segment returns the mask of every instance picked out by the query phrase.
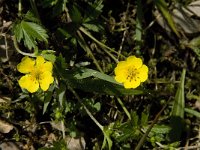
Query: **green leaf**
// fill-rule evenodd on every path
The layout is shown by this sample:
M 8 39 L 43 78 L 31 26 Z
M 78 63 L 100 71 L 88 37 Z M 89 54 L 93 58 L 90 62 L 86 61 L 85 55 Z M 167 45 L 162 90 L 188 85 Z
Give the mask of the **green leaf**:
M 132 111 L 134 112 L 131 112 L 131 119 L 132 117 L 131 122 L 133 126 L 138 126 L 139 116 L 138 116 L 136 111 Z
M 50 17 L 56 17 L 62 13 L 66 8 L 67 10 L 66 3 L 69 1 L 67 0 L 57 0 L 56 5 L 54 6 L 52 11 L 53 15 Z
M 98 103 L 95 103 L 93 107 L 98 111 L 100 111 L 101 107 L 101 103 L 100 102 L 96 102 Z
M 64 83 L 62 83 L 59 85 L 59 89 L 57 90 L 58 100 L 61 107 L 63 107 L 63 102 L 65 102 L 66 96 L 65 98 L 66 86 Z
M 95 32 L 99 32 L 103 31 L 102 21 L 101 23 L 101 21 L 97 19 L 101 13 L 102 12 L 103 4 L 103 0 L 96 0 L 92 3 L 93 2 L 89 2 L 84 12 L 85 14 L 83 19 L 83 23 L 82 25 L 87 29 Z
M 67 30 L 60 28 L 58 28 L 57 31 L 59 33 L 63 36 L 64 36 L 65 39 L 68 39 L 72 37 L 73 36 L 69 33 L 68 32 Z M 70 29 L 71 29 L 71 28 L 70 27 Z
M 58 56 L 54 64 L 55 64 L 54 70 L 55 69 L 54 73 L 55 73 L 57 77 L 59 77 L 64 81 L 66 85 L 71 86 L 71 87 L 76 89 L 80 89 L 86 92 L 93 92 L 102 94 L 115 95 L 119 95 L 117 96 L 124 95 L 138 95 L 142 94 L 149 93 L 149 91 L 141 89 L 142 88 L 132 89 L 125 89 L 123 85 L 116 82 L 113 77 L 107 75 L 103 73 L 101 73 L 95 70 L 89 69 L 81 69 L 79 68 L 71 70 L 66 70 L 67 66 L 63 57 L 62 56 Z
M 100 24 L 96 24 L 93 22 L 85 22 L 84 21 L 83 26 L 89 30 L 96 32 L 102 31 L 103 29 L 103 28 Z
M 95 78 L 88 77 L 86 78 L 81 79 L 77 79 L 77 76 L 80 76 L 83 72 L 75 70 L 70 70 L 72 71 L 66 70 L 62 73 L 63 80 L 64 79 L 68 85 L 74 88 L 80 89 L 87 92 L 94 92 L 102 94 L 117 95 L 138 95 L 146 93 L 143 90 L 139 89 L 126 89 L 121 85 L 114 80 L 113 77 L 111 77 L 102 73 L 98 72 L 93 75 L 89 75 L 91 76 L 95 76 Z M 59 72 L 60 73 L 61 73 L 60 69 Z
M 43 1 L 39 1 L 39 5 L 40 3 L 41 7 L 46 8 L 52 8 L 52 12 L 51 10 L 50 15 L 51 13 L 50 17 L 55 17 L 62 13 L 66 8 L 66 2 L 67 4 L 68 0 L 41 0 Z
M 67 64 L 64 57 L 62 57 L 61 53 L 60 55 L 56 57 L 56 65 L 60 67 L 58 68 L 62 70 L 64 69 L 64 71 L 67 67 Z
M 101 107 L 101 103 L 99 102 L 95 103 L 94 99 L 87 99 L 85 98 L 81 101 L 83 101 L 83 103 L 93 114 L 99 111 L 100 111 Z M 79 109 L 79 106 L 78 107 Z
M 86 18 L 89 18 L 96 19 L 101 13 L 104 6 L 103 4 L 103 0 L 95 0 L 92 4 L 91 2 L 87 3 L 89 4 L 86 10 L 88 11 L 85 11 L 86 15 L 85 19 Z
M 135 39 L 138 44 L 137 43 L 136 50 L 137 50 L 139 51 L 141 46 L 142 38 L 142 30 L 143 32 L 142 27 L 143 15 L 142 4 L 141 0 L 137 0 L 137 11 L 136 24 Z
M 110 76 L 100 72 L 92 69 L 82 68 L 80 69 L 78 69 L 78 71 L 76 75 L 73 77 L 76 77 L 78 79 L 82 79 L 90 77 L 94 77 L 110 82 L 116 84 L 123 85 L 115 81 L 113 77 Z
M 194 38 L 188 43 L 189 45 L 189 47 L 200 47 L 200 36 Z
M 170 127 L 171 125 L 172 129 L 169 134 L 169 137 L 172 142 L 177 141 L 179 141 L 182 133 L 183 132 L 184 124 L 184 116 L 185 102 L 184 91 L 184 87 L 185 79 L 186 69 L 183 69 L 181 77 L 180 84 L 177 90 L 175 97 L 171 114 Z
M 160 11 L 166 20 L 168 24 L 174 33 L 175 33 L 179 38 L 180 36 L 176 28 L 175 24 L 171 15 L 169 12 L 168 8 L 167 7 L 167 2 L 166 4 L 165 0 L 154 0 L 154 2 L 157 7 Z
M 38 23 L 41 23 L 39 19 L 36 17 L 32 11 L 28 11 L 25 16 L 24 19 L 27 21 Z
M 184 109 L 185 111 L 186 112 L 198 118 L 200 118 L 200 112 L 197 111 L 190 108 L 186 108 Z
M 162 124 L 164 125 L 159 125 L 158 124 L 154 125 L 155 126 L 151 129 L 150 136 L 152 133 L 159 134 L 166 134 L 170 132 L 171 128 L 170 126 L 166 125 Z M 147 130 L 148 128 L 149 127 L 144 128 Z
M 29 48 L 30 50 L 32 49 L 36 49 L 37 47 L 37 41 L 42 42 L 48 43 L 48 39 L 47 41 L 48 36 L 45 29 L 40 25 L 32 22 L 28 22 L 23 20 L 22 21 L 14 26 L 14 33 L 18 42 L 22 42 L 20 41 L 23 40 L 25 46 Z
M 131 120 L 127 120 L 129 121 L 123 123 L 119 122 L 115 122 L 115 125 L 113 131 L 112 137 L 118 142 L 124 142 L 135 139 L 136 140 L 138 140 L 141 134 L 140 127 L 138 124 L 138 120 L 139 118 L 136 112 L 134 112 L 135 117 Z M 133 114 L 132 115 L 133 117 Z
M 186 71 L 187 70 L 183 69 L 181 77 L 180 84 L 178 88 L 176 93 L 174 102 L 171 114 L 172 116 L 176 116 L 182 118 L 184 118 L 184 114 L 185 102 L 184 89 L 185 77 Z
M 108 149 L 111 150 L 112 149 L 112 145 L 113 143 L 110 137 L 113 131 L 113 124 L 110 124 L 109 127 L 104 127 L 102 133 L 103 131 L 104 136 L 103 145 L 102 143 L 102 148 L 100 149 L 105 149 L 107 143 L 108 145 Z
M 47 93 L 45 93 L 44 103 L 43 110 L 43 115 L 46 111 L 48 106 L 49 105 L 52 98 L 54 87 L 55 86 L 50 86 L 49 91 L 48 89 Z
M 197 56 L 197 57 L 200 62 L 200 36 L 197 37 L 192 39 L 188 44 L 188 45 L 191 49 Z
M 50 50 L 42 50 L 42 51 L 41 55 L 47 60 L 52 62 L 53 63 L 54 63 L 56 59 L 55 52 L 56 51 Z
M 140 124 L 142 125 L 140 126 L 144 126 L 148 124 L 148 120 L 149 114 L 146 112 L 142 112 Z
M 70 17 L 72 20 L 72 22 L 78 23 L 78 24 L 82 22 L 82 17 L 81 13 L 77 7 L 75 6 L 73 6 L 69 11 Z
M 84 12 L 85 14 L 83 19 L 83 23 L 82 25 L 87 29 L 95 32 L 99 32 L 103 31 L 103 27 L 101 23 L 102 23 L 101 21 L 97 19 L 101 13 L 102 12 L 103 4 L 102 5 L 103 1 L 104 0 L 96 0 L 92 3 L 93 2 L 89 2 Z

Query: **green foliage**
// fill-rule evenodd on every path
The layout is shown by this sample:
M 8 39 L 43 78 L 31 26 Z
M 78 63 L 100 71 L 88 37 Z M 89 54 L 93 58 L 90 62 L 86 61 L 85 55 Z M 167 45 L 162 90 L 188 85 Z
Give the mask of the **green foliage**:
M 175 116 L 182 118 L 184 118 L 184 114 L 185 102 L 184 87 L 185 79 L 186 70 L 184 69 L 183 69 L 180 81 L 180 84 L 178 88 L 176 93 L 174 102 L 172 110 L 172 114 L 170 115 Z
M 82 21 L 82 17 L 81 13 L 77 7 L 76 6 L 72 6 L 72 9 L 71 7 L 69 14 L 70 12 L 70 18 L 71 18 L 73 23 L 78 24 L 80 24 Z
M 41 24 L 41 23 L 40 19 L 36 17 L 32 11 L 29 11 L 25 14 L 24 19 L 25 21 L 37 23 L 37 24 Z
M 154 2 L 157 7 L 167 21 L 168 24 L 174 33 L 179 37 L 180 36 L 176 28 L 175 24 L 171 15 L 167 7 L 167 2 L 166 4 L 165 0 L 154 0 Z
M 185 100 L 184 89 L 185 81 L 185 77 L 186 71 L 187 70 L 183 69 L 180 81 L 180 85 L 179 86 L 176 93 L 171 114 L 171 119 L 170 123 L 172 127 L 172 129 L 169 135 L 169 137 L 172 141 L 176 141 L 180 140 L 181 135 L 183 131 L 184 125 L 183 119 L 184 119 Z
M 40 42 L 45 42 L 46 45 L 48 42 L 47 37 L 48 39 L 48 36 L 45 29 L 40 25 L 33 22 L 30 22 L 23 20 L 14 25 L 14 33 L 18 42 L 20 43 L 23 38 L 24 45 L 30 50 L 35 49 L 37 49 L 37 45 L 38 45 L 37 41 Z
M 112 141 L 110 136 L 111 136 L 112 131 L 111 128 L 112 130 L 112 125 L 107 126 L 109 127 L 104 127 L 103 130 L 104 138 L 102 146 L 101 150 L 102 149 L 107 149 L 111 150 L 112 149 L 113 141 Z M 108 145 L 108 148 L 106 148 L 106 145 Z
M 101 109 L 101 103 L 100 102 L 96 102 L 92 99 L 83 99 L 83 104 L 85 104 L 85 105 L 91 112 L 96 113 L 94 112 L 99 112 Z M 83 107 L 82 109 L 81 107 L 82 111 L 84 111 Z
M 97 22 L 96 18 L 100 16 L 99 15 L 103 12 L 102 11 L 104 5 L 103 4 L 103 0 L 95 0 L 92 4 L 90 1 L 87 8 L 87 12 L 86 10 L 85 15 L 83 19 L 83 26 L 89 30 L 96 32 L 99 32 L 103 30 L 103 28 L 100 22 Z
M 197 145 L 196 135 L 199 130 L 198 124 L 200 116 L 199 110 L 199 82 L 200 38 L 195 34 L 188 35 L 174 23 L 173 17 L 178 14 L 171 14 L 179 2 L 187 8 L 187 4 L 194 5 L 188 0 L 181 2 L 160 0 L 146 1 L 128 1 L 120 0 L 116 1 L 92 0 L 49 0 L 37 1 L 32 0 L 28 1 L 13 1 L 13 4 L 5 1 L 0 9 L 0 30 L 0 57 L 4 51 L 7 62 L 0 62 L 0 118 L 14 124 L 14 130 L 8 134 L 0 136 L 0 141 L 11 139 L 27 145 L 36 145 L 35 149 L 44 150 L 66 150 L 68 145 L 65 139 L 68 136 L 75 138 L 82 137 L 87 145 L 82 145 L 82 149 L 128 150 L 136 148 L 143 149 L 174 149 L 185 146 L 188 139 L 191 146 Z M 32 94 L 25 90 L 20 88 L 18 82 L 22 75 L 15 69 L 22 56 L 35 57 L 39 55 L 53 63 L 53 73 L 54 81 L 47 91 L 40 90 Z M 116 82 L 114 75 L 114 69 L 119 61 L 123 61 L 130 55 L 140 56 L 149 69 L 149 79 L 136 89 L 125 89 L 123 84 Z M 159 27 L 159 15 L 163 17 L 175 34 L 170 33 Z M 9 30 L 10 26 L 4 23 L 9 20 L 12 22 L 14 48 L 12 46 L 12 35 Z M 8 54 L 15 49 L 24 56 L 13 53 L 14 57 Z M 187 130 L 184 124 L 188 122 L 192 122 Z M 177 80 L 182 69 L 181 81 Z M 192 93 L 192 96 L 185 97 L 185 93 Z M 198 20 L 194 13 L 191 18 Z M 47 140 L 51 146 L 46 146 Z M 158 10 L 160 14 L 156 16 Z M 165 102 L 170 100 L 170 104 Z M 1 20 L 4 21 L 2 26 Z
M 186 108 L 184 109 L 186 113 L 187 111 L 187 113 L 197 117 L 198 118 L 200 118 L 200 113 L 198 111 L 194 110 L 191 108 Z
M 56 60 L 55 51 L 49 50 L 42 50 L 41 54 L 45 59 L 54 63 Z
M 148 112 L 143 112 L 140 117 L 134 110 L 131 114 L 131 120 L 127 121 L 123 123 L 118 121 L 114 123 L 113 123 L 109 126 L 112 131 L 112 137 L 114 140 L 116 144 L 117 142 L 118 147 L 122 149 L 128 146 L 129 147 L 131 146 L 126 144 L 124 143 L 131 143 L 131 141 L 138 140 L 140 138 L 141 138 L 142 133 L 141 132 L 141 128 L 143 128 L 147 126 L 148 120 Z
M 138 95 L 143 94 L 145 91 L 141 89 L 132 89 L 128 90 L 123 87 L 122 85 L 117 83 L 113 78 L 105 74 L 99 72 L 95 70 L 89 69 L 78 68 L 73 70 L 66 70 L 66 68 L 60 68 L 62 67 L 58 64 L 65 64 L 65 62 L 59 62 L 64 60 L 58 59 L 56 62 L 56 71 L 57 73 L 63 80 L 67 85 L 76 89 L 80 89 L 87 92 L 96 92 L 101 94 L 118 95 L 132 95 L 130 94 Z
M 59 15 L 64 11 L 67 9 L 66 5 L 68 2 L 68 0 L 42 0 L 44 1 L 40 1 L 40 5 L 44 8 L 52 8 L 51 15 L 48 16 L 50 17 L 55 17 Z
M 196 55 L 199 61 L 200 59 L 200 37 L 196 37 L 194 38 L 190 41 L 189 42 L 187 45 L 190 49 L 191 47 L 191 49 Z
M 155 125 L 152 129 L 150 133 L 149 134 L 149 141 L 151 142 L 152 146 L 156 147 L 156 142 L 163 143 L 167 142 L 166 141 L 166 138 L 170 131 L 171 131 L 171 127 L 166 125 Z
M 43 109 L 43 114 L 46 112 L 47 108 L 51 101 L 53 94 L 54 87 L 52 85 L 46 94 L 45 92 L 44 104 Z

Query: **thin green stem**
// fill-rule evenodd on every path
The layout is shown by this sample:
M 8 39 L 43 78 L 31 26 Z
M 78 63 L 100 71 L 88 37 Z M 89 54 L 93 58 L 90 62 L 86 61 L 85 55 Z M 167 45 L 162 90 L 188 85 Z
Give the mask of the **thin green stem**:
M 40 18 L 37 7 L 35 1 L 36 0 L 29 0 L 29 1 L 31 5 L 31 7 L 36 17 L 40 20 Z
M 82 27 L 81 27 L 78 29 L 90 38 L 95 42 L 101 47 L 102 47 L 103 50 L 116 62 L 118 62 L 118 59 L 117 59 L 110 53 L 111 52 L 118 54 L 118 52 L 117 52 L 111 48 L 102 43 L 94 37 L 87 31 Z M 124 56 L 120 54 L 120 56 L 124 57 L 125 58 Z M 109 52 L 109 51 L 105 50 L 107 49 L 111 51 Z
M 93 61 L 97 68 L 102 74 L 103 72 L 103 71 L 98 62 L 94 56 L 92 52 L 85 41 L 80 31 L 77 31 L 77 32 L 79 36 L 78 39 L 79 37 L 79 43 L 89 55 L 93 60 Z
M 83 107 L 88 115 L 95 123 L 103 132 L 103 127 L 96 119 L 92 114 L 82 102 L 79 96 L 74 89 L 69 86 L 68 85 L 69 90 L 73 93 L 76 98 L 80 103 Z
M 118 103 L 119 103 L 126 114 L 129 119 L 130 120 L 131 120 L 131 116 L 129 112 L 124 105 L 120 98 L 117 98 Z
M 140 150 L 140 149 L 145 141 L 146 139 L 146 138 L 155 124 L 158 120 L 160 116 L 166 107 L 167 107 L 168 103 L 170 100 L 167 101 L 167 102 L 163 107 L 158 113 L 149 127 L 145 133 L 140 140 L 135 149 L 136 150 Z
M 141 47 L 142 35 L 142 21 L 143 17 L 142 4 L 141 0 L 138 0 L 136 1 L 137 5 L 137 9 L 136 24 L 136 30 L 135 39 L 138 44 L 136 47 L 136 49 L 139 53 L 141 51 L 139 51 Z
M 61 124 L 62 132 L 63 139 L 65 139 L 65 131 L 64 120 L 61 120 Z
M 19 47 L 15 36 L 14 35 L 12 39 L 13 39 L 14 46 L 18 53 L 19 53 L 25 56 L 36 57 L 36 56 L 38 52 L 38 50 L 34 50 L 36 51 L 33 53 L 28 53 L 21 51 Z
M 68 89 L 73 93 L 75 97 L 83 107 L 84 108 L 86 112 L 89 116 L 95 123 L 102 131 L 103 132 L 104 132 L 103 127 L 96 119 L 92 114 L 82 102 L 81 99 L 74 89 L 72 87 L 68 86 Z M 65 78 L 59 70 L 58 72 L 58 69 L 55 65 L 55 68 L 62 79 L 64 79 L 65 83 L 66 82 Z
M 124 19 L 124 21 L 122 22 L 125 29 L 123 33 L 123 35 L 120 46 L 118 52 L 118 59 L 119 59 L 121 52 L 123 48 L 123 46 L 126 36 L 128 29 L 126 24 L 127 18 L 128 13 L 130 5 L 130 4 L 129 0 L 128 2 L 125 14 Z
M 22 12 L 22 0 L 19 0 L 18 7 L 18 16 L 21 16 Z

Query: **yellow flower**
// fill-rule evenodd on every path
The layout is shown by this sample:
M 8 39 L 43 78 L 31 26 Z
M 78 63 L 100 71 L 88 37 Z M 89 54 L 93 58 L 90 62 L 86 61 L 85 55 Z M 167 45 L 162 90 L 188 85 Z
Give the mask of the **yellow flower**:
M 22 59 L 22 60 L 17 66 L 17 70 L 20 72 L 26 74 L 20 78 L 18 82 L 19 82 L 20 87 L 26 89 L 30 92 L 32 93 L 36 92 L 39 88 L 39 87 L 44 91 L 46 91 L 49 87 L 52 82 L 53 84 L 54 79 L 52 76 L 52 70 L 53 66 L 51 62 L 45 60 L 42 56 L 38 56 L 36 59 L 36 60 L 30 58 L 26 56 Z
M 141 59 L 134 56 L 129 56 L 126 61 L 122 61 L 117 64 L 117 66 L 114 71 L 116 76 L 115 75 L 115 80 L 120 83 L 123 83 L 125 88 L 135 88 L 139 86 L 141 82 L 143 82 L 147 80 L 148 76 L 148 67 L 145 65 L 143 63 Z

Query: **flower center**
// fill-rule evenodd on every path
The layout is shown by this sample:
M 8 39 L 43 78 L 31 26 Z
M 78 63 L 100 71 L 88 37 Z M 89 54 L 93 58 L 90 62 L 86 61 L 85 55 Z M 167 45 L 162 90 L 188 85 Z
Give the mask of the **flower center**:
M 137 74 L 139 73 L 137 69 L 134 67 L 129 67 L 127 71 L 127 75 L 126 79 L 129 80 L 130 83 L 132 80 L 135 80 L 135 82 L 137 77 L 138 79 Z
M 40 68 L 34 68 L 31 73 L 32 77 L 37 80 L 40 80 L 41 78 L 41 76 L 42 72 Z

